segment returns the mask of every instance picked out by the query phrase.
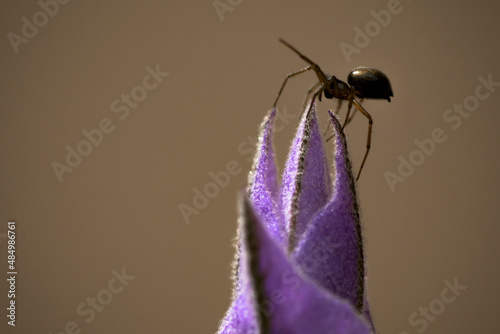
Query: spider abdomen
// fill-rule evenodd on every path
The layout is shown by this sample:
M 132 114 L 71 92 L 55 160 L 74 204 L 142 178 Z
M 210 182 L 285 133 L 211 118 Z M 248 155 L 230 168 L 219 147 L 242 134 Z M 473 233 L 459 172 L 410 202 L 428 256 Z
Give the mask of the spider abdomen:
M 350 86 L 354 87 L 356 96 L 360 98 L 381 99 L 385 99 L 389 101 L 393 94 L 390 82 L 386 75 L 377 69 L 366 67 L 357 67 L 350 72 L 348 76 L 348 82 Z

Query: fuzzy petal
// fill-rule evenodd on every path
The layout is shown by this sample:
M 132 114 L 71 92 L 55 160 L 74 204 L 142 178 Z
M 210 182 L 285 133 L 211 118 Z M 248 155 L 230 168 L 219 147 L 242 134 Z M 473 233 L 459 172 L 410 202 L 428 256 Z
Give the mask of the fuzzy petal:
M 364 289 L 364 260 L 360 221 L 355 186 L 347 150 L 345 138 L 338 119 L 330 113 L 336 134 L 335 145 L 335 176 L 334 193 L 328 204 L 313 217 L 293 257 L 300 265 L 303 270 L 319 284 L 332 293 L 348 300 L 361 312 L 363 311 Z
M 293 250 L 301 236 L 304 232 L 312 216 L 322 207 L 326 204 L 331 189 L 329 172 L 322 138 L 317 121 L 314 106 L 310 110 L 304 113 L 295 137 L 288 157 L 282 181 L 281 196 L 281 206 L 288 236 L 288 247 L 289 251 Z
M 345 140 L 339 121 L 330 113 L 336 134 L 335 147 L 335 183 L 331 182 L 320 132 L 314 110 L 307 112 L 302 119 L 291 149 L 283 177 L 283 186 L 279 189 L 277 183 L 277 173 L 272 146 L 272 128 L 276 111 L 271 109 L 261 126 L 259 143 L 247 190 L 241 200 L 233 301 L 220 326 L 218 334 L 369 334 L 373 329 L 366 297 L 364 259 L 357 197 Z
M 249 294 L 240 293 L 238 297 L 233 301 L 230 308 L 221 323 L 217 334 L 253 334 L 258 333 L 257 317 L 255 311 L 254 302 L 249 300 Z
M 261 125 L 259 136 L 259 140 L 253 166 L 249 174 L 248 187 L 248 193 L 253 206 L 257 212 L 263 219 L 272 237 L 280 242 L 283 242 L 284 236 L 284 230 L 280 223 L 277 204 L 278 189 L 277 170 L 274 157 L 274 152 L 272 144 L 272 134 L 274 121 L 276 114 L 276 109 L 272 109 L 267 115 Z
M 289 260 L 281 248 L 270 236 L 267 230 L 253 210 L 249 202 L 245 200 L 244 207 L 245 219 L 243 220 L 242 235 L 245 257 L 245 265 L 250 267 L 245 272 L 252 275 L 250 281 L 254 283 L 255 300 L 260 309 L 258 321 L 261 333 L 284 334 L 304 334 L 308 333 L 321 334 L 366 334 L 371 333 L 370 326 L 349 302 L 331 294 L 302 275 Z

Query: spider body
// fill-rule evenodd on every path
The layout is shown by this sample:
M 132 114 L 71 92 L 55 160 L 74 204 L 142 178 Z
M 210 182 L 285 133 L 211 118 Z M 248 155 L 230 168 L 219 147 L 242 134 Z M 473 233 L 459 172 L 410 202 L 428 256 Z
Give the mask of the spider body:
M 337 81 L 332 81 L 329 86 L 323 91 L 325 98 L 330 99 L 336 98 L 342 100 L 347 100 L 349 96 L 350 90 L 351 89 L 348 84 L 338 79 L 335 80 Z M 334 91 L 335 87 L 336 84 L 337 92 L 335 95 Z M 331 80 L 331 77 L 328 78 Z
M 377 69 L 366 67 L 357 67 L 350 72 L 348 76 L 348 82 L 350 86 L 354 88 L 355 95 L 360 98 L 381 99 L 385 99 L 389 102 L 393 94 L 390 82 L 386 75 Z
M 368 132 L 366 150 L 363 160 L 356 179 L 359 179 L 362 170 L 369 152 L 371 144 L 371 136 L 373 121 L 371 116 L 360 103 L 356 98 L 380 99 L 384 99 L 390 102 L 393 95 L 392 87 L 388 78 L 385 74 L 376 69 L 367 67 L 358 67 L 354 69 L 349 73 L 347 83 L 332 76 L 326 75 L 317 64 L 308 58 L 284 40 L 279 40 L 310 65 L 301 70 L 288 74 L 283 83 L 273 106 L 275 107 L 284 88 L 288 79 L 304 72 L 313 70 L 320 81 L 310 89 L 306 96 L 306 103 L 310 94 L 313 93 L 308 110 L 310 110 L 316 98 L 320 100 L 323 94 L 327 99 L 335 98 L 339 100 L 338 110 L 340 108 L 342 101 L 346 100 L 349 102 L 347 114 L 344 122 L 343 129 L 350 120 L 350 112 L 353 104 L 368 120 Z

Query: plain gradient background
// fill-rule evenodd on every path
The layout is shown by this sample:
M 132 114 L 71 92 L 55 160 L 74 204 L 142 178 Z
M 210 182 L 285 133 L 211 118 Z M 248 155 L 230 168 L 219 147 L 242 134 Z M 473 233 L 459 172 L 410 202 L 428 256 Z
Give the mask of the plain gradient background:
M 73 320 L 82 333 L 214 333 L 230 302 L 231 288 L 230 274 L 237 217 L 236 195 L 245 185 L 252 155 L 251 146 L 261 120 L 270 108 L 286 74 L 306 66 L 302 60 L 277 41 L 282 36 L 327 71 L 345 80 L 350 70 L 359 65 L 377 67 L 390 77 L 394 92 L 393 102 L 369 100 L 363 104 L 374 118 L 373 147 L 358 185 L 369 274 L 369 291 L 373 317 L 380 334 L 420 333 L 424 325 L 413 326 L 408 319 L 430 305 L 442 313 L 427 321 L 424 333 L 499 333 L 498 315 L 499 191 L 498 163 L 500 86 L 454 129 L 442 118 L 453 105 L 472 101 L 481 76 L 500 82 L 499 6 L 490 0 L 460 1 L 401 0 L 398 12 L 350 57 L 350 63 L 341 50 L 342 42 L 355 46 L 356 29 L 376 28 L 373 12 L 385 11 L 390 1 L 236 1 L 220 0 L 231 8 L 219 16 L 212 1 L 70 1 L 15 52 L 7 34 L 22 34 L 23 16 L 31 22 L 41 8 L 36 0 L 1 3 L 0 8 L 1 60 L 0 173 L 0 277 L 1 333 L 60 333 Z M 295 115 L 274 138 L 281 171 L 306 90 L 318 80 L 310 72 L 291 80 L 279 104 L 280 110 Z M 69 173 L 64 174 L 60 183 L 52 166 L 54 161 L 65 163 L 66 145 L 76 149 L 84 130 L 94 129 L 107 117 L 115 128 Z M 9 219 L 17 221 L 17 327 L 7 326 L 7 244 L 5 236 Z M 401 158 L 417 157 L 415 140 L 429 139 L 436 128 L 442 128 L 447 138 L 407 177 L 391 189 L 383 173 L 397 173 Z M 213 181 L 209 173 L 223 171 L 231 160 L 239 167 L 226 186 L 187 222 L 178 210 L 181 204 L 193 206 L 194 193 Z M 170 73 L 123 119 L 111 108 L 113 102 L 142 84 L 148 66 L 154 69 L 158 64 L 161 71 Z M 105 297 L 113 270 L 136 276 L 93 318 L 79 315 L 75 309 L 88 298 Z M 345 130 L 356 172 L 365 149 L 367 121 L 358 114 Z M 445 280 L 468 286 L 453 302 L 438 310 Z M 336 107 L 335 101 L 325 100 L 317 108 L 324 125 L 326 111 Z

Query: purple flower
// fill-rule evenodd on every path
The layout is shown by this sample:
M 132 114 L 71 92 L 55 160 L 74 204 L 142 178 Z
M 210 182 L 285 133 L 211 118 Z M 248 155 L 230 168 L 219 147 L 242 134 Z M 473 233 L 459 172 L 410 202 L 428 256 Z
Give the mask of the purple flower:
M 373 329 L 366 300 L 364 260 L 360 221 L 355 186 L 347 151 L 345 138 L 338 119 L 330 113 L 335 135 L 335 171 L 331 175 L 314 108 L 303 116 L 290 150 L 280 187 L 278 179 L 272 144 L 273 123 L 276 113 L 274 109 L 269 112 L 261 126 L 259 142 L 253 167 L 249 175 L 249 184 L 240 202 L 240 214 L 234 275 L 233 301 L 220 325 L 219 334 L 357 334 L 372 333 Z

